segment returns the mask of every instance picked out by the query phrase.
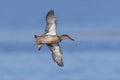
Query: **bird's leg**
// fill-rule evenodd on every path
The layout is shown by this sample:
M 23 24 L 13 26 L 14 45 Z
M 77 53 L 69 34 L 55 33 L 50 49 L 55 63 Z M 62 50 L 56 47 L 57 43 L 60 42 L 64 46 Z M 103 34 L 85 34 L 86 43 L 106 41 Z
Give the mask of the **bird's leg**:
M 38 44 L 38 50 L 40 51 L 44 44 L 40 44 L 39 46 Z

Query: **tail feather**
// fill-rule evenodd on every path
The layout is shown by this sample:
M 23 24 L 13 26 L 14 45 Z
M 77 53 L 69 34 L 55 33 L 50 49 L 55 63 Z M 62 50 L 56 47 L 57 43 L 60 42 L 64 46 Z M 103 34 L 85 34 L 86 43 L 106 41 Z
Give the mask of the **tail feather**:
M 35 38 L 41 37 L 38 35 L 34 35 L 34 39 Z

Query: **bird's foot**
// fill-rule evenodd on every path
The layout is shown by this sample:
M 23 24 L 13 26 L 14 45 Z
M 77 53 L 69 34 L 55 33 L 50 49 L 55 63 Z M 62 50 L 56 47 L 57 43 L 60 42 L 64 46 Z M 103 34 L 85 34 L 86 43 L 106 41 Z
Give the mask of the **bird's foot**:
M 38 48 L 39 52 L 43 46 L 44 45 L 39 45 Z

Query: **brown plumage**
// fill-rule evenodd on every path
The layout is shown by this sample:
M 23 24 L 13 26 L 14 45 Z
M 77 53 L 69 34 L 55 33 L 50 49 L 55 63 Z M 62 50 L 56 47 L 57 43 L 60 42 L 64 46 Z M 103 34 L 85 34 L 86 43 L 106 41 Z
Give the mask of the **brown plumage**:
M 36 40 L 34 44 L 37 45 L 38 45 L 39 49 L 39 51 L 42 47 L 42 46 L 46 44 L 51 51 L 52 53 L 52 57 L 53 59 L 58 65 L 59 66 L 63 67 L 64 66 L 62 56 L 62 51 L 59 45 L 59 41 L 60 43 L 63 39 L 68 40 L 74 40 L 66 34 L 64 34 L 60 36 L 57 35 L 56 32 L 57 21 L 54 15 L 54 11 L 52 10 L 50 11 L 49 11 L 46 17 L 46 26 L 45 33 L 42 35 L 41 36 L 37 35 L 34 36 L 35 40 Z

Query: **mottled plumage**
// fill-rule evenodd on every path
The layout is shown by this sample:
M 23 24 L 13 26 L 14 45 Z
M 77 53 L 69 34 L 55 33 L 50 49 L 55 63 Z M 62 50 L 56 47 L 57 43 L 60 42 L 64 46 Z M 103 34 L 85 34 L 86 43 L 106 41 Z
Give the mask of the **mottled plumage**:
M 64 39 L 69 40 L 74 40 L 72 38 L 65 34 L 61 36 L 58 36 L 56 32 L 57 21 L 55 17 L 54 12 L 52 9 L 51 11 L 49 11 L 46 17 L 46 24 L 45 33 L 43 35 L 39 36 L 40 35 L 35 35 L 34 38 L 36 39 L 35 44 L 36 45 L 38 45 L 39 49 L 39 51 L 42 47 L 42 46 L 46 44 L 51 51 L 52 53 L 52 57 L 54 61 L 59 65 L 57 66 L 63 67 L 64 66 L 62 56 L 62 51 L 59 45 L 59 42 L 62 42 L 60 41 Z

